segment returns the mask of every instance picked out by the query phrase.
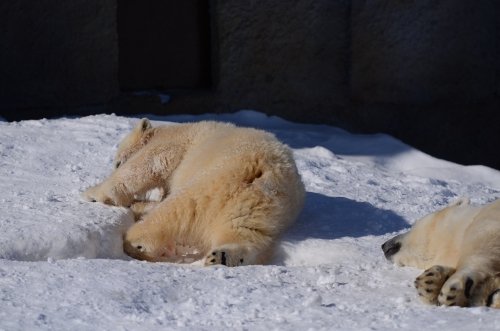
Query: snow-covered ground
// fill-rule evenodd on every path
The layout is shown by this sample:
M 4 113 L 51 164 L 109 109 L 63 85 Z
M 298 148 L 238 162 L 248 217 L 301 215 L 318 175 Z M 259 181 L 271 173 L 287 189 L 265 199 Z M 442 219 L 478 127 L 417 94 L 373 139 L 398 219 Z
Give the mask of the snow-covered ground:
M 500 197 L 500 172 L 481 166 L 466 167 L 433 158 L 387 135 L 355 135 L 330 126 L 297 124 L 251 111 L 244 111 L 234 114 L 151 118 L 165 123 L 213 119 L 266 129 L 291 146 L 308 192 L 304 210 L 295 226 L 288 232 L 272 265 L 231 268 L 142 262 L 129 259 L 122 252 L 121 239 L 123 231 L 133 222 L 128 210 L 81 201 L 80 194 L 85 188 L 100 181 L 111 171 L 114 152 L 119 141 L 138 119 L 101 115 L 81 118 L 0 123 L 0 330 L 305 330 L 309 329 L 342 330 L 491 330 L 500 329 L 500 311 L 486 308 L 450 308 L 427 306 L 420 302 L 413 287 L 413 280 L 421 272 L 417 269 L 396 267 L 385 261 L 380 246 L 385 240 L 406 229 L 418 218 L 464 196 L 471 196 L 473 203 L 482 204 Z

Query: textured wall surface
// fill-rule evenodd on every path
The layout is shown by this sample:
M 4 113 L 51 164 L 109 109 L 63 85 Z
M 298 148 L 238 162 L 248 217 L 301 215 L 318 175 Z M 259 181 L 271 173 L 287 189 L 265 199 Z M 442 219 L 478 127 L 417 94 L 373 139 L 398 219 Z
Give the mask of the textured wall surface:
M 222 111 L 250 108 L 300 121 L 332 123 L 359 132 L 386 132 L 437 156 L 468 164 L 483 163 L 500 168 L 500 155 L 494 151 L 492 141 L 500 141 L 500 131 L 494 123 L 500 123 L 499 99 L 500 83 L 500 2 L 493 0 L 363 0 L 341 1 L 302 0 L 293 3 L 281 1 L 241 1 L 217 0 L 213 9 L 216 51 L 215 56 L 216 109 Z
M 352 95 L 355 100 L 368 103 L 411 104 L 422 104 L 451 103 L 458 104 L 482 101 L 495 95 L 496 91 L 496 73 L 494 69 L 499 63 L 497 46 L 500 8 L 500 2 L 492 0 L 432 0 L 404 1 L 382 0 L 353 0 L 352 21 Z
M 114 0 L 85 0 L 43 1 L 17 0 L 17 1 L 0 1 L 0 38 L 2 45 L 0 56 L 0 108 L 31 108 L 73 106 L 102 103 L 108 101 L 118 93 L 117 76 L 118 55 L 116 29 L 116 5 Z
M 340 111 L 348 106 L 349 16 L 349 1 L 313 0 L 293 1 L 242 1 L 216 0 L 214 9 L 216 60 L 214 75 L 219 104 L 222 109 L 252 108 L 298 120 L 305 118 L 313 119 L 332 118 L 336 114 L 331 111 L 334 107 Z
M 367 132 L 387 132 L 431 154 L 467 164 L 485 163 L 500 169 L 500 155 L 496 152 L 493 141 L 500 141 L 500 105 L 499 101 L 500 35 L 500 2 L 493 0 L 411 0 L 401 1 L 379 0 L 353 0 L 352 15 L 352 32 L 351 85 L 354 120 L 350 122 L 360 130 Z

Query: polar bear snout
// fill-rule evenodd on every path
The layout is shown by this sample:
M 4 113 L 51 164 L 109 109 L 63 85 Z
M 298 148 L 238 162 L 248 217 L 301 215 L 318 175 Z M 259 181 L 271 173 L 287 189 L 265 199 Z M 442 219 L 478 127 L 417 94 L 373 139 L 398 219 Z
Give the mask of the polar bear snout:
M 399 252 L 401 248 L 402 244 L 399 240 L 400 236 L 397 236 L 385 242 L 381 247 L 383 251 L 386 258 L 387 259 L 391 261 L 393 256 Z

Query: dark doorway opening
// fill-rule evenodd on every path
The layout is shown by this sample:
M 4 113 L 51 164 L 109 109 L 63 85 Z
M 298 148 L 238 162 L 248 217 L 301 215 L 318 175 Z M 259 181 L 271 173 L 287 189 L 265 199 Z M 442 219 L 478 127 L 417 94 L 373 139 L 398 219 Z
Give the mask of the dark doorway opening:
M 126 91 L 185 89 L 200 89 L 209 88 L 211 84 L 210 51 L 210 23 L 209 0 L 149 0 L 145 1 L 127 0 L 118 0 L 118 14 L 119 74 L 120 90 Z

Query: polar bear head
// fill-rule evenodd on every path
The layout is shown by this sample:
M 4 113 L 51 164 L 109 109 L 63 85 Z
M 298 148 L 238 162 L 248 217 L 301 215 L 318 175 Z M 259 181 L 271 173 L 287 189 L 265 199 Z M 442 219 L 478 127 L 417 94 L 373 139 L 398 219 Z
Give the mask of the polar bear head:
M 410 266 L 424 269 L 438 262 L 452 266 L 458 258 L 460 244 L 467 224 L 470 219 L 471 210 L 468 199 L 462 199 L 441 210 L 430 214 L 415 222 L 412 228 L 407 232 L 399 235 L 389 240 L 382 245 L 382 249 L 386 258 L 390 261 L 400 266 Z
M 119 167 L 123 164 L 136 152 L 140 149 L 148 142 L 153 130 L 152 126 L 149 120 L 143 117 L 139 122 L 134 128 L 121 142 L 119 146 L 115 156 L 114 163 L 115 168 Z

